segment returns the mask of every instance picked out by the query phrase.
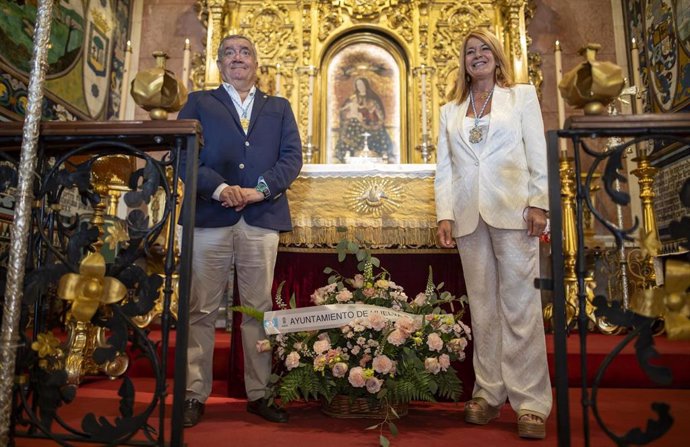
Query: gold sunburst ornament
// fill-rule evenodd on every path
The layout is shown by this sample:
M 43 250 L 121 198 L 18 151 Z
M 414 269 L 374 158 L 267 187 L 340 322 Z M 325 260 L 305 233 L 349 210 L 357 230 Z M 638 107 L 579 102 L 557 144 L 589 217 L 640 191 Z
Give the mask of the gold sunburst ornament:
M 79 274 L 67 273 L 60 278 L 57 293 L 59 297 L 72 303 L 71 312 L 77 321 L 89 322 L 101 304 L 111 304 L 121 301 L 125 296 L 127 292 L 125 285 L 115 278 L 105 276 L 106 270 L 105 258 L 99 253 L 89 253 L 82 261 Z
M 404 188 L 390 179 L 378 178 L 369 178 L 353 182 L 346 192 L 344 197 L 349 208 L 358 213 L 370 215 L 374 217 L 380 217 L 384 214 L 390 213 L 396 210 L 404 200 Z

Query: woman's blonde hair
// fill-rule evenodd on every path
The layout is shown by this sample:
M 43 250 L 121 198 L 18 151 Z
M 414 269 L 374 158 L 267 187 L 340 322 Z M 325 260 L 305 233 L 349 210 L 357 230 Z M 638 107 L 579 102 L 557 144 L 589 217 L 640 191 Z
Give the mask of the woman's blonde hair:
M 471 79 L 467 72 L 465 64 L 465 53 L 468 40 L 473 37 L 478 39 L 488 45 L 496 60 L 495 79 L 496 84 L 502 87 L 511 87 L 515 85 L 512 69 L 501 43 L 495 35 L 486 29 L 482 28 L 478 28 L 469 32 L 463 41 L 459 57 L 458 75 L 454 86 L 448 97 L 449 101 L 457 101 L 458 104 L 463 102 L 469 94 L 471 86 Z

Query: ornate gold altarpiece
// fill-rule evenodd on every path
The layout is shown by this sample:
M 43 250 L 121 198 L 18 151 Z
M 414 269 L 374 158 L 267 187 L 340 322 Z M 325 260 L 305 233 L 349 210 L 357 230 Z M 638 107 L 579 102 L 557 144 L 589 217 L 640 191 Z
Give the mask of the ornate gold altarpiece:
M 487 27 L 499 36 L 512 62 L 517 82 L 541 85 L 540 56 L 528 53 L 529 40 L 525 27 L 535 11 L 529 0 L 341 0 L 263 1 L 201 0 L 197 4 L 200 18 L 207 28 L 205 61 L 198 61 L 192 75 L 195 89 L 212 89 L 219 85 L 220 77 L 216 63 L 216 52 L 222 37 L 231 34 L 244 34 L 254 39 L 260 58 L 259 88 L 289 98 L 297 118 L 304 146 L 305 170 L 290 192 L 295 232 L 283 236 L 283 243 L 290 245 L 331 244 L 339 239 L 334 225 L 344 225 L 375 245 L 434 246 L 435 219 L 433 200 L 434 143 L 438 132 L 438 112 L 456 75 L 461 41 L 468 31 L 476 27 Z M 388 124 L 399 152 L 398 161 L 409 167 L 367 163 L 337 169 L 328 165 L 333 145 L 333 116 L 341 98 L 333 93 L 333 65 L 342 50 L 360 44 L 389 56 L 390 67 L 397 75 L 392 83 L 396 121 Z M 340 67 L 336 77 L 354 79 L 358 76 L 376 76 L 381 67 L 353 57 L 351 66 Z M 376 196 L 376 187 L 380 189 L 377 203 L 367 203 L 365 189 Z

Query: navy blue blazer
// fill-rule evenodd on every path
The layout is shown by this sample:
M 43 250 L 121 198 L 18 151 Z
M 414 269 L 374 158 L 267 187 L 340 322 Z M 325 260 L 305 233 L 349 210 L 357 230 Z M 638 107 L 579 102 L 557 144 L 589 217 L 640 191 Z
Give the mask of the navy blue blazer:
M 191 92 L 187 102 L 178 115 L 178 119 L 195 119 L 201 122 L 203 133 L 203 143 L 199 157 L 195 227 L 219 227 L 235 225 L 242 215 L 247 223 L 254 226 L 281 231 L 290 231 L 292 227 L 287 195 L 283 194 L 298 175 L 302 166 L 302 149 L 298 128 L 289 102 L 285 98 L 270 96 L 256 89 L 251 115 L 249 131 L 246 135 L 241 127 L 239 117 L 231 98 L 222 85 L 215 90 Z M 249 205 L 239 212 L 223 206 L 211 196 L 221 183 L 254 188 L 262 175 L 272 194 L 267 200 Z M 182 151 L 182 173 L 184 176 L 186 153 Z

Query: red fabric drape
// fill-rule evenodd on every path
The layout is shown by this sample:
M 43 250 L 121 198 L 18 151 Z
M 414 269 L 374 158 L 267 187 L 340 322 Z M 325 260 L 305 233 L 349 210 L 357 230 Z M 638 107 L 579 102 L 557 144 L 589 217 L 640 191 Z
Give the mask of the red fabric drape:
M 458 296 L 465 294 L 466 290 L 461 268 L 459 255 L 455 250 L 441 253 L 419 253 L 409 252 L 397 254 L 374 254 L 381 262 L 381 267 L 389 272 L 393 281 L 403 287 L 407 295 L 412 298 L 425 290 L 430 265 L 432 267 L 434 284 L 444 283 L 443 290 Z M 338 262 L 337 253 L 279 252 L 276 265 L 273 288 L 274 297 L 279 284 L 285 280 L 282 292 L 283 300 L 288 303 L 293 293 L 298 307 L 311 306 L 310 296 L 316 288 L 326 285 L 329 275 L 323 273 L 324 268 L 330 267 L 346 277 L 353 277 L 357 272 L 355 256 L 348 256 L 343 263 Z M 228 396 L 241 398 L 246 397 L 243 380 L 243 356 L 240 332 L 241 315 L 235 313 L 233 320 L 233 329 L 231 341 L 230 370 L 228 380 Z M 463 382 L 464 397 L 469 399 L 474 382 L 474 375 L 472 367 L 472 342 L 465 351 L 467 356 L 466 361 L 453 365 L 458 371 L 458 375 Z M 469 310 L 466 306 L 466 312 L 463 321 L 469 324 Z M 239 293 L 235 287 L 235 304 L 239 304 Z

